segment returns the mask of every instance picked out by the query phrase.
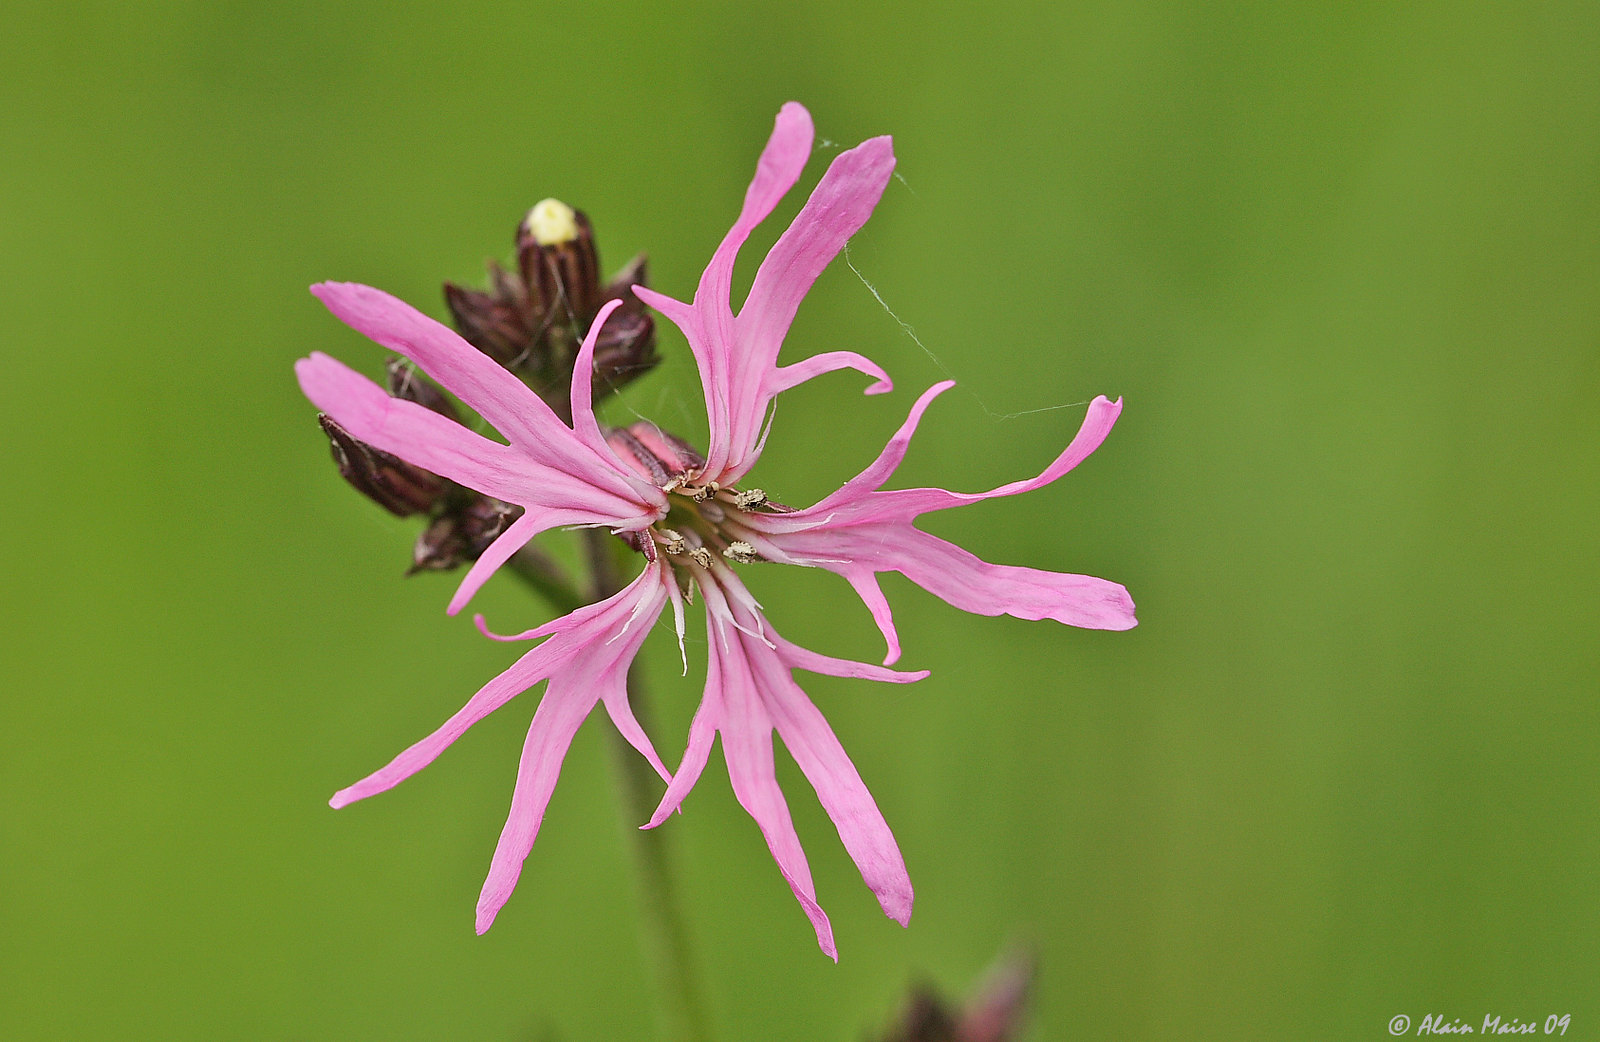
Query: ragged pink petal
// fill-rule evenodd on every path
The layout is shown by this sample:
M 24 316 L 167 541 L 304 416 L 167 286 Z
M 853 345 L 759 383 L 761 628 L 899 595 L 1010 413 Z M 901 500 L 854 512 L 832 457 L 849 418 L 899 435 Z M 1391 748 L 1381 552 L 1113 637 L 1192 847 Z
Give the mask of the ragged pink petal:
M 537 513 L 524 512 L 501 533 L 468 569 L 447 607 L 447 614 L 455 615 L 465 606 L 492 575 L 544 528 Z
M 820 948 L 837 962 L 837 952 L 828 918 L 817 901 L 810 870 L 784 798 L 776 780 L 772 743 L 773 722 L 767 711 L 767 693 L 761 689 L 742 650 L 746 635 L 736 632 L 731 635 L 731 644 L 740 649 L 726 656 L 722 693 L 726 714 L 722 725 L 723 747 L 733 791 L 740 804 L 756 822 L 781 873 L 814 927 Z
M 315 353 L 296 362 L 296 373 L 304 394 L 355 438 L 431 472 L 495 498 L 527 507 L 544 529 L 566 525 L 602 525 L 622 528 L 647 526 L 660 511 L 660 494 L 621 472 L 613 461 L 608 472 L 592 481 L 546 466 L 516 447 L 489 440 L 415 402 L 391 397 L 372 381 L 327 355 Z M 571 431 L 561 426 L 567 441 L 576 443 Z
M 304 393 L 319 410 L 330 415 L 355 438 L 455 482 L 507 501 L 521 501 L 531 498 L 538 475 L 530 473 L 524 456 L 512 447 L 488 439 L 414 402 L 393 398 L 372 381 L 325 354 L 315 352 L 295 363 L 296 376 Z
M 886 393 L 893 390 L 893 383 L 882 369 L 869 359 L 855 352 L 833 351 L 815 355 L 796 363 L 774 369 L 763 394 L 768 401 L 779 394 L 823 374 L 844 369 L 852 369 L 875 378 L 875 382 L 868 386 L 864 393 L 871 395 Z
M 831 352 L 779 369 L 776 360 L 799 303 L 815 280 L 872 213 L 894 168 L 894 155 L 888 137 L 874 138 L 836 157 L 799 214 L 765 258 L 736 320 L 730 298 L 732 275 L 739 250 L 753 229 L 796 182 L 811 148 L 812 122 L 802 107 L 791 103 L 782 109 L 739 216 L 709 262 L 690 306 L 637 286 L 638 296 L 680 327 L 696 359 L 705 396 L 710 433 L 701 480 L 730 484 L 744 475 L 760 455 L 769 405 L 777 394 L 819 374 L 852 367 L 876 378 L 867 393 L 882 393 L 892 386 L 882 369 L 853 352 Z
M 666 770 L 627 707 L 626 675 L 631 662 L 666 601 L 663 564 L 652 565 L 624 591 L 601 603 L 602 610 L 584 613 L 581 644 L 562 669 L 550 674 L 548 687 L 531 724 L 519 766 L 511 807 L 477 905 L 477 933 L 485 933 L 511 894 L 535 840 L 567 750 L 576 731 L 596 703 L 602 701 L 627 738 L 666 779 Z M 540 648 L 560 639 L 560 631 Z
M 839 741 L 821 713 L 793 680 L 787 662 L 753 653 L 752 664 L 760 673 L 765 704 L 780 737 L 814 790 L 867 885 L 877 897 L 885 914 L 904 927 L 909 923 L 914 892 L 900 850 L 882 814 Z
M 821 655 L 792 644 L 771 630 L 737 576 L 723 565 L 715 565 L 705 586 L 708 627 L 708 662 L 705 695 L 691 728 L 689 748 L 650 824 L 658 825 L 679 805 L 700 776 L 719 731 L 736 797 L 757 823 L 779 868 L 813 925 L 823 951 L 836 959 L 830 924 L 817 901 L 811 875 L 773 769 L 772 734 L 776 729 L 813 785 L 849 853 L 888 916 L 903 924 L 910 918 L 912 887 L 892 834 L 832 730 L 791 676 L 795 667 L 832 675 L 904 683 L 924 678 L 927 672 L 905 673 Z
M 733 404 L 731 393 L 743 364 L 732 349 L 736 336 L 731 300 L 731 284 L 738 252 L 754 228 L 761 223 L 795 183 L 810 155 L 813 137 L 812 119 L 803 106 L 790 102 L 781 108 L 735 223 L 722 240 L 699 280 L 687 322 L 682 307 L 662 307 L 662 313 L 682 329 L 696 360 L 706 398 L 711 435 L 707 446 L 708 457 L 719 467 L 728 454 Z M 658 306 L 655 293 L 638 291 L 645 303 Z
M 312 291 L 343 322 L 382 345 L 407 357 L 501 432 L 509 442 L 538 466 L 559 472 L 623 498 L 636 497 L 637 491 L 624 473 L 573 434 L 552 410 L 514 375 L 471 346 L 455 332 L 387 293 L 362 284 L 329 282 L 312 286 Z M 327 409 L 346 428 L 339 414 Z
M 867 221 L 881 197 L 896 164 L 890 137 L 884 136 L 867 140 L 835 158 L 798 215 L 764 258 L 738 316 L 741 338 L 757 352 L 746 363 L 764 369 L 776 364 L 777 353 L 803 298 L 827 265 L 833 261 L 847 242 Z
M 787 513 L 747 515 L 742 521 L 750 530 L 746 538 L 768 559 L 823 568 L 843 576 L 858 593 L 885 637 L 888 648 L 885 664 L 893 663 L 900 653 L 891 613 L 874 573 L 896 571 L 962 610 L 985 615 L 1006 614 L 1030 620 L 1050 619 L 1085 628 L 1124 630 L 1137 624 L 1133 602 L 1122 585 L 1088 576 L 990 564 L 947 542 L 916 529 L 913 522 L 923 513 L 1034 490 L 1063 476 L 1101 445 L 1121 412 L 1121 402 L 1098 397 L 1091 404 L 1079 431 L 1064 451 L 1039 476 L 1003 485 L 984 493 L 968 494 L 936 489 L 881 490 L 904 456 L 925 408 L 951 384 L 942 383 L 925 392 L 877 459 L 840 489 L 811 508 Z
M 645 635 L 666 602 L 661 565 L 653 565 L 621 592 L 604 601 L 589 605 L 531 632 L 548 638 L 487 684 L 435 732 L 407 749 L 382 769 L 336 794 L 330 802 L 335 809 L 387 790 L 428 765 L 469 728 L 520 693 L 548 678 L 549 684 L 536 715 L 529 748 L 548 752 L 570 740 L 570 733 L 601 699 L 625 698 L 625 674 Z M 512 831 L 513 850 L 525 835 L 530 845 L 544 802 L 533 798 L 554 782 L 559 756 L 552 764 L 543 759 L 531 763 L 516 817 L 520 826 Z M 641 751 L 656 765 L 660 763 L 646 740 Z M 504 865 L 495 879 L 506 880 Z
M 537 834 L 571 740 L 594 704 L 575 691 L 556 691 L 554 680 L 535 714 L 524 743 L 510 810 L 476 906 L 476 933 L 485 934 L 512 893 Z

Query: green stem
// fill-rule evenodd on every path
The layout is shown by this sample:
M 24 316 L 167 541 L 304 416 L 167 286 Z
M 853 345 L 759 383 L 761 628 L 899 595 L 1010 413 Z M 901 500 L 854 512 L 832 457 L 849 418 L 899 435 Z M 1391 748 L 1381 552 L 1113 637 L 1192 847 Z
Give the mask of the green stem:
M 569 613 L 588 602 L 575 587 L 570 578 L 558 564 L 534 544 L 529 543 L 512 556 L 508 563 L 512 571 L 549 602 L 552 607 L 563 614 Z
M 648 763 L 613 729 L 610 742 L 619 785 L 624 825 L 635 866 L 635 881 L 641 917 L 641 943 L 657 983 L 657 1000 L 663 1026 L 663 1038 L 671 1042 L 709 1042 L 713 1037 L 707 1004 L 677 892 L 667 831 L 660 829 L 644 830 L 636 827 L 650 818 L 660 797 L 660 781 Z M 582 534 L 593 577 L 593 592 L 596 599 L 613 595 L 625 586 L 615 555 L 619 543 L 606 532 L 590 529 Z M 640 665 L 636 659 L 628 671 L 629 698 L 635 714 L 648 734 L 651 720 Z

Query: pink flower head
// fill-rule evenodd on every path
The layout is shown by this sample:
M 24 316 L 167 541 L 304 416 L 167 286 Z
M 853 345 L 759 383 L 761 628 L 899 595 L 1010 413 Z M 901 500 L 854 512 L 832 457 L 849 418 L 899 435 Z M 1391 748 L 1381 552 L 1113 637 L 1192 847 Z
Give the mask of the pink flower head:
M 314 290 L 338 317 L 380 343 L 406 355 L 503 433 L 509 445 L 482 438 L 413 403 L 398 400 L 326 356 L 314 355 L 296 366 L 305 393 L 357 440 L 526 510 L 473 567 L 449 607 L 457 612 L 488 576 L 536 533 L 555 526 L 606 526 L 644 553 L 645 569 L 626 590 L 520 636 L 544 639 L 435 732 L 375 774 L 334 796 L 335 807 L 389 788 L 428 764 L 470 725 L 538 681 L 550 681 L 529 731 L 508 819 L 478 906 L 478 930 L 486 930 L 512 889 L 534 839 L 570 737 L 598 702 L 670 784 L 648 827 L 660 825 L 693 789 L 720 733 L 734 793 L 753 818 L 829 957 L 837 951 L 775 773 L 772 734 L 776 731 L 817 793 L 847 850 L 888 917 L 907 923 L 913 892 L 897 842 L 828 723 L 793 679 L 794 669 L 902 684 L 928 675 L 885 668 L 899 657 L 899 641 L 876 575 L 893 570 L 964 610 L 1115 630 L 1134 626 L 1133 604 L 1122 586 L 1099 579 L 987 563 L 913 525 L 920 514 L 1039 488 L 1062 476 L 1100 446 L 1120 411 L 1120 403 L 1097 397 L 1072 444 L 1038 476 L 973 495 L 930 489 L 885 490 L 925 409 L 949 382 L 927 390 L 875 462 L 814 507 L 796 511 L 770 503 L 762 490 L 737 487 L 760 455 L 770 403 L 777 394 L 822 373 L 850 367 L 874 377 L 869 394 L 891 389 L 882 369 L 853 352 L 827 352 L 780 368 L 776 358 L 799 303 L 819 274 L 872 213 L 895 162 L 888 138 L 875 138 L 836 157 L 800 213 L 767 255 L 737 316 L 728 298 L 738 248 L 797 180 L 813 145 L 810 115 L 793 102 L 781 110 L 738 219 L 711 260 L 690 305 L 638 287 L 637 294 L 684 330 L 700 371 L 711 431 L 705 456 L 647 422 L 602 434 L 591 409 L 590 380 L 596 337 L 616 302 L 601 311 L 584 342 L 574 375 L 570 429 L 525 386 L 445 328 L 377 289 L 329 283 Z M 706 687 L 679 770 L 669 777 L 628 709 L 624 674 L 646 632 L 670 601 L 682 642 L 684 593 L 702 592 L 709 639 Z M 736 571 L 756 559 L 821 567 L 844 576 L 864 602 L 889 643 L 884 667 L 831 658 L 793 645 L 777 634 Z

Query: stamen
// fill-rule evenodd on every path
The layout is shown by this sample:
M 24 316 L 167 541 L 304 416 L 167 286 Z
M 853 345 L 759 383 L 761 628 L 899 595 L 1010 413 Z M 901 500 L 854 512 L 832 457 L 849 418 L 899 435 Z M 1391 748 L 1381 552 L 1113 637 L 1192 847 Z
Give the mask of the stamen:
M 688 546 L 683 535 L 675 530 L 662 528 L 657 530 L 657 535 L 665 539 L 664 550 L 668 555 L 676 556 L 684 553 Z
M 702 503 L 712 498 L 720 490 L 720 486 L 717 482 L 712 481 L 690 491 L 689 495 L 691 499 L 698 503 Z
M 723 556 L 732 562 L 741 564 L 754 562 L 760 559 L 754 546 L 747 542 L 740 540 L 735 540 L 729 544 L 723 552 Z
M 714 559 L 710 551 L 703 546 L 695 546 L 688 551 L 690 558 L 701 567 L 710 570 Z
M 734 496 L 734 505 L 740 509 L 747 510 L 764 505 L 767 499 L 765 491 L 758 489 L 750 489 L 736 492 Z

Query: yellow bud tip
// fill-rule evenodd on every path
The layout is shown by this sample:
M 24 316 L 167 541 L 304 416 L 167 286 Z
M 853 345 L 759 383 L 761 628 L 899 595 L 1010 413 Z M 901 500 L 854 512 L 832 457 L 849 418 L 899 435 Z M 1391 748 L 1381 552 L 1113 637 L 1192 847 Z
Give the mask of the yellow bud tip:
M 525 229 L 540 246 L 548 247 L 569 243 L 578 237 L 578 230 L 575 210 L 555 198 L 547 198 L 537 203 L 529 212 L 524 223 Z

